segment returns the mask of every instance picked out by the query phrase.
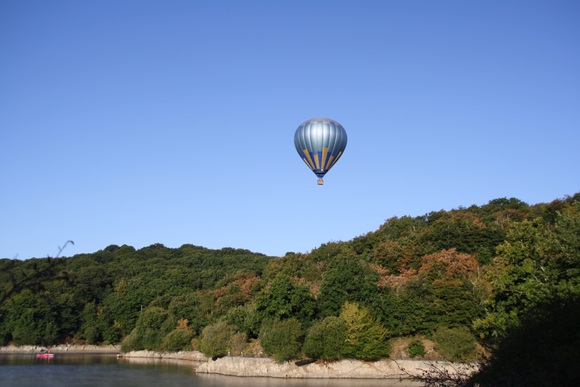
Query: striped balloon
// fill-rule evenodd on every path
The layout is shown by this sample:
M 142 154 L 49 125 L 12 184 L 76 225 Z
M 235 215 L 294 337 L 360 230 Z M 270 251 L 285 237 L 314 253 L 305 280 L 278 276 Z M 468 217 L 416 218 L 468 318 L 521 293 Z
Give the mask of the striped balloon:
M 322 186 L 324 175 L 329 171 L 342 155 L 347 143 L 347 135 L 345 129 L 337 122 L 333 120 L 325 118 L 314 118 L 302 123 L 295 132 L 294 141 L 297 152 L 311 170 L 319 177 L 318 184 Z

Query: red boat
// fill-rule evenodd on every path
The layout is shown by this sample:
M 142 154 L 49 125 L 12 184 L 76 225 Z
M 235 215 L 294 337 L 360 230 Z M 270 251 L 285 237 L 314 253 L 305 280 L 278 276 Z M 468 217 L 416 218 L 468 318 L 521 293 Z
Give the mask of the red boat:
M 36 353 L 36 358 L 53 358 L 54 356 L 54 354 L 52 353 L 38 353 L 37 355 Z

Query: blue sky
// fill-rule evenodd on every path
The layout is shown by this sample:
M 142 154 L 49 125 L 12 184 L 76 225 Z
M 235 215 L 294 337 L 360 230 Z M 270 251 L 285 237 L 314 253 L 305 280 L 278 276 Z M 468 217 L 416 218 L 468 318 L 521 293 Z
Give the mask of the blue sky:
M 56 254 L 67 239 L 76 242 L 63 252 L 66 256 L 97 251 L 111 244 L 127 244 L 139 248 L 158 242 L 173 248 L 187 243 L 212 248 L 241 248 L 276 256 L 291 251 L 304 253 L 326 242 L 347 240 L 377 229 L 387 218 L 482 204 L 499 197 L 515 197 L 530 204 L 548 202 L 580 191 L 580 1 L 565 1 L 113 1 L 7 0 L 0 2 L 0 257 L 25 259 Z M 296 153 L 293 142 L 294 131 L 304 120 L 321 116 L 339 121 L 348 132 L 349 142 L 343 157 L 327 175 L 322 188 Z

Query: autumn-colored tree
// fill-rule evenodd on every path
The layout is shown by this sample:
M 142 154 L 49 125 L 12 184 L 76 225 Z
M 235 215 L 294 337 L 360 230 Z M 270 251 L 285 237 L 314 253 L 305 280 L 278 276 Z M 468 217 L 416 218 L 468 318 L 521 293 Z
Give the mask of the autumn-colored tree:
M 417 276 L 427 281 L 426 285 L 429 289 L 428 294 L 424 299 L 430 303 L 431 310 L 429 316 L 435 326 L 470 326 L 473 320 L 478 317 L 480 308 L 481 283 L 477 281 L 478 273 L 478 263 L 473 255 L 458 253 L 456 249 L 451 249 L 424 256 Z
M 477 270 L 478 265 L 477 261 L 473 255 L 458 253 L 457 249 L 454 248 L 449 250 L 443 250 L 437 253 L 427 255 L 423 257 L 421 266 L 419 269 L 418 274 L 436 281 L 441 281 L 457 279 L 470 276 Z
M 372 315 L 369 309 L 361 307 L 356 303 L 346 301 L 344 304 L 339 317 L 344 320 L 346 327 L 346 337 L 343 352 L 344 357 L 365 360 L 376 360 L 388 356 L 390 352 L 389 335 L 388 331 L 378 319 Z
M 252 297 L 260 290 L 261 286 L 260 279 L 254 275 L 253 276 L 246 273 L 240 273 L 241 278 L 229 278 L 228 282 L 215 290 L 211 291 L 214 299 L 211 313 L 213 318 L 216 319 L 225 314 L 230 308 L 243 305 L 250 301 Z M 227 281 L 219 281 L 223 283 Z
M 488 263 L 493 256 L 497 245 L 503 240 L 505 234 L 501 229 L 494 227 L 490 227 L 483 222 L 478 215 L 472 212 L 455 210 L 448 212 L 442 211 L 432 214 L 429 227 L 425 228 L 420 240 L 420 244 L 428 244 L 432 246 L 434 251 L 454 248 L 463 253 L 467 253 L 476 255 L 480 263 Z

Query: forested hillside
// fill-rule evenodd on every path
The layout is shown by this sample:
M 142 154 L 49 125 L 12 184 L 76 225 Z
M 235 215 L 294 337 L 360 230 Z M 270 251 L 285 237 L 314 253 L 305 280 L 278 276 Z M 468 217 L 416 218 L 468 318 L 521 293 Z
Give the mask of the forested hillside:
M 305 356 L 324 359 L 353 358 L 370 360 L 402 354 L 391 352 L 396 339 L 407 344 L 402 353 L 410 357 L 427 357 L 425 339 L 434 343 L 437 356 L 458 362 L 480 359 L 485 350 L 500 354 L 517 329 L 547 322 L 554 312 L 567 313 L 567 321 L 579 321 L 577 304 L 580 293 L 580 194 L 543 204 L 529 205 L 517 199 L 495 199 L 484 205 L 430 213 L 423 216 L 390 218 L 377 230 L 345 242 L 329 242 L 308 253 L 288 253 L 283 257 L 272 257 L 233 248 L 215 250 L 189 245 L 174 249 L 158 244 L 137 250 L 129 246 L 110 246 L 98 252 L 70 257 L 0 261 L 0 339 L 3 344 L 122 343 L 124 349 L 175 350 L 197 348 L 211 356 L 248 353 L 259 348 L 280 361 Z M 565 343 L 557 333 L 547 338 L 558 357 L 580 344 L 577 324 Z

